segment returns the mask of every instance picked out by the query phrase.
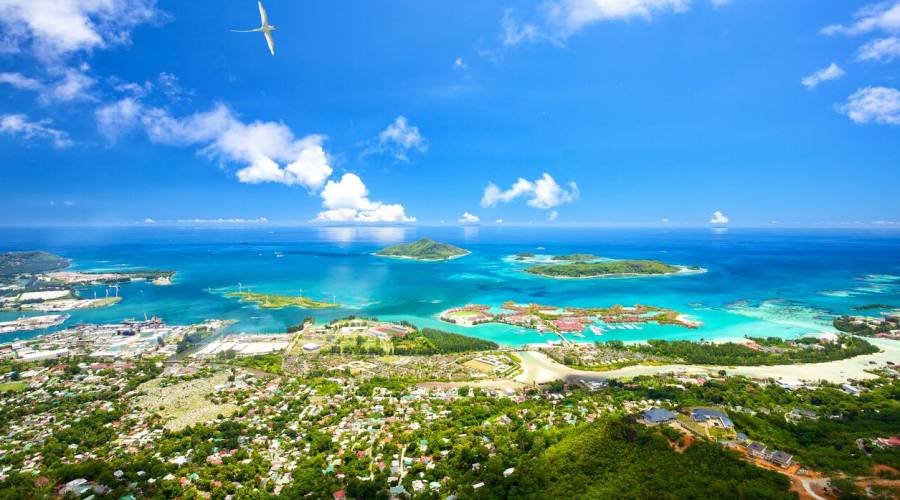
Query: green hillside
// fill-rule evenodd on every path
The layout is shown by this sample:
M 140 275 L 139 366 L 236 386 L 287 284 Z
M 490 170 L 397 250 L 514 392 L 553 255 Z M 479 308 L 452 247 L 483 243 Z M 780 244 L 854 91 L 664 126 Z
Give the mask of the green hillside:
M 621 260 L 606 262 L 577 262 L 555 265 L 541 265 L 529 267 L 525 271 L 534 274 L 550 277 L 564 277 L 581 278 L 626 275 L 660 275 L 676 273 L 681 268 L 657 261 L 642 260 Z
M 396 245 L 388 247 L 375 253 L 379 256 L 405 258 L 430 261 L 435 260 L 446 260 L 467 255 L 468 251 L 452 245 L 435 241 L 429 238 L 423 238 L 414 242 Z

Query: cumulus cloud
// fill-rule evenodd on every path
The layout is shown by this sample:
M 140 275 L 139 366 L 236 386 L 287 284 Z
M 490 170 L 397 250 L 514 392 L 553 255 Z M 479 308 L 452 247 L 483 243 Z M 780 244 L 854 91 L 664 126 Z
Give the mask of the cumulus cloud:
M 633 18 L 651 18 L 654 14 L 668 12 L 681 12 L 687 10 L 690 4 L 689 0 L 557 0 L 551 4 L 550 13 L 551 20 L 561 28 L 564 33 L 573 33 L 590 24 L 603 21 L 622 20 Z
M 900 56 L 900 38 L 894 36 L 886 38 L 873 40 L 860 47 L 857 54 L 857 59 L 861 61 L 873 61 L 890 62 Z
M 457 221 L 464 224 L 468 224 L 477 223 L 480 221 L 480 217 L 471 213 L 467 211 L 461 216 L 461 218 Z
M 821 82 L 835 79 L 847 74 L 837 64 L 832 63 L 825 68 L 819 70 L 812 74 L 805 77 L 801 80 L 801 83 L 808 88 L 814 88 Z
M 86 73 L 90 68 L 86 65 L 82 65 L 77 68 L 55 68 L 51 71 L 52 75 L 48 81 L 43 81 L 15 72 L 0 73 L 0 83 L 10 85 L 18 89 L 30 91 L 37 93 L 41 103 L 48 104 L 81 100 L 91 100 L 90 90 L 97 81 Z
M 896 125 L 900 124 L 900 90 L 883 87 L 867 87 L 858 90 L 848 98 L 845 104 L 837 106 L 837 111 L 848 116 L 854 122 L 863 124 L 874 123 Z
M 727 224 L 729 221 L 728 217 L 724 215 L 721 211 L 715 211 L 709 223 L 712 224 Z
M 667 218 L 661 218 L 660 221 L 662 224 L 666 224 L 669 223 L 669 219 Z
M 528 23 L 517 20 L 511 9 L 506 11 L 501 21 L 501 32 L 500 39 L 503 46 L 507 47 L 537 41 L 547 41 L 558 43 L 589 25 L 606 21 L 628 20 L 634 18 L 651 19 L 654 15 L 669 12 L 684 12 L 690 7 L 690 0 L 550 0 L 539 10 L 536 21 Z M 725 5 L 725 0 L 713 0 L 715 6 Z
M 823 28 L 822 32 L 827 35 L 841 34 L 856 35 L 876 31 L 882 31 L 892 33 L 900 33 L 900 1 L 881 2 L 865 6 L 854 14 L 855 20 L 849 24 L 834 24 Z
M 154 0 L 3 0 L 0 4 L 0 18 L 5 44 L 9 51 L 20 52 L 28 51 L 45 60 L 54 60 L 74 52 L 87 51 L 128 43 L 132 29 L 139 25 L 165 17 L 156 7 Z
M 498 224 L 503 224 L 504 220 L 502 219 L 496 219 L 495 223 Z
M 0 83 L 7 84 L 12 86 L 18 89 L 34 91 L 42 90 L 43 84 L 39 81 L 17 72 L 5 72 L 0 74 Z
M 329 180 L 321 193 L 323 207 L 327 209 L 318 214 L 315 220 L 319 222 L 416 222 L 415 218 L 406 215 L 404 207 L 399 204 L 386 204 L 379 201 L 371 201 L 368 196 L 368 190 L 360 177 L 352 173 L 345 173 L 339 181 Z
M 461 57 L 457 57 L 454 62 L 454 68 L 459 69 L 466 69 L 467 67 L 466 63 L 465 63 Z
M 25 140 L 41 139 L 46 140 L 50 140 L 55 147 L 62 148 L 70 146 L 72 142 L 66 132 L 51 127 L 52 121 L 48 119 L 35 121 L 30 121 L 26 114 L 7 114 L 5 115 L 0 115 L 0 133 L 20 137 Z
M 143 222 L 145 224 L 151 225 L 156 223 L 157 222 L 153 219 L 148 217 L 149 218 L 145 218 Z
M 559 216 L 558 211 L 554 210 L 552 210 L 548 215 L 548 219 L 549 221 L 553 221 L 557 220 L 558 216 Z
M 493 183 L 489 183 L 485 188 L 481 202 L 481 207 L 492 207 L 500 203 L 508 203 L 520 197 L 528 198 L 527 204 L 533 207 L 543 209 L 552 208 L 565 203 L 570 203 L 578 199 L 579 193 L 576 183 L 570 182 L 567 189 L 562 187 L 547 173 L 543 173 L 542 177 L 534 181 L 529 181 L 520 177 L 509 189 L 503 190 Z
M 409 124 L 407 117 L 399 116 L 380 133 L 378 139 L 378 145 L 375 151 L 389 154 L 399 161 L 408 161 L 408 154 L 412 149 L 423 153 L 427 148 L 427 142 L 420 132 L 418 127 Z
M 244 164 L 235 174 L 241 182 L 254 184 L 270 182 L 292 185 L 301 185 L 311 189 L 319 189 L 333 171 L 322 145 L 326 137 L 317 134 L 296 139 L 291 129 L 282 123 L 256 121 L 244 124 L 226 105 L 217 105 L 208 111 L 195 113 L 184 117 L 174 117 L 166 109 L 146 107 L 135 98 L 128 97 L 97 109 L 95 115 L 99 128 L 109 140 L 114 141 L 122 134 L 137 127 L 142 128 L 153 142 L 184 146 L 195 145 L 202 146 L 202 152 L 223 162 Z

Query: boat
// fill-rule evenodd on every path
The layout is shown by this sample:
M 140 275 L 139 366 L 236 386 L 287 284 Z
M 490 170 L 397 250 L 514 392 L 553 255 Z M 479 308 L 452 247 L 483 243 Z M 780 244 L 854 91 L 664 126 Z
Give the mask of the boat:
M 574 332 L 572 335 L 576 337 L 583 338 L 585 337 L 585 335 L 579 332 Z
M 603 329 L 599 327 L 594 325 L 590 325 L 589 328 L 591 332 L 598 336 L 603 334 Z

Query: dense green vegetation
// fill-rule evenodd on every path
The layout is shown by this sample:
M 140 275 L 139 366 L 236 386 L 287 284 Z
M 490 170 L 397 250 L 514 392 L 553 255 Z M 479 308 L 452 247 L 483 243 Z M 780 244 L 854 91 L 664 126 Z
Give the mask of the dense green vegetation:
M 598 257 L 594 255 L 585 253 L 575 253 L 573 254 L 553 256 L 550 260 L 559 261 L 577 262 L 582 261 L 589 261 L 598 259 Z
M 704 343 L 689 341 L 648 340 L 646 344 L 626 345 L 609 341 L 605 346 L 661 357 L 689 364 L 697 364 L 731 366 L 750 366 L 804 363 L 814 363 L 844 359 L 860 355 L 878 352 L 878 348 L 862 339 L 842 335 L 837 343 L 820 341 L 816 338 L 801 338 L 790 342 L 776 337 L 750 339 L 766 350 L 756 350 L 740 343 Z
M 853 310 L 861 311 L 872 310 L 887 310 L 900 309 L 895 306 L 884 304 L 874 303 L 872 304 L 867 304 L 859 306 L 852 307 Z
M 662 432 L 622 421 L 601 421 L 570 434 L 529 461 L 515 475 L 515 480 L 500 496 L 508 498 L 656 498 L 665 499 L 688 498 L 795 498 L 788 490 L 790 482 L 783 475 L 756 467 L 739 459 L 736 453 L 727 451 L 715 444 L 697 441 L 683 453 L 674 452 Z
M 897 324 L 886 321 L 881 321 L 874 325 L 867 323 L 861 323 L 857 324 L 853 322 L 853 318 L 849 316 L 841 316 L 833 319 L 833 325 L 838 331 L 849 333 L 856 335 L 869 336 L 879 333 L 886 333 L 894 329 L 900 328 Z
M 742 411 L 727 411 L 738 431 L 746 433 L 750 439 L 761 442 L 771 448 L 785 451 L 793 455 L 805 466 L 827 473 L 839 472 L 860 475 L 869 475 L 873 465 L 881 464 L 900 469 L 900 448 L 874 448 L 867 440 L 895 435 L 900 427 L 900 380 L 883 378 L 862 383 L 867 389 L 859 396 L 848 395 L 835 385 L 823 384 L 818 388 L 805 388 L 794 391 L 787 390 L 774 383 L 760 386 L 742 377 L 729 377 L 723 380 L 710 380 L 706 384 L 689 386 L 684 390 L 676 388 L 666 379 L 658 377 L 640 377 L 627 384 L 614 382 L 604 391 L 617 400 L 660 399 L 670 400 L 683 407 L 714 405 L 746 409 Z M 784 415 L 794 408 L 807 408 L 817 415 L 816 419 L 788 420 Z M 862 449 L 857 443 L 858 438 L 866 441 Z
M 529 267 L 524 270 L 530 273 L 548 277 L 567 278 L 581 278 L 636 275 L 659 275 L 677 273 L 681 268 L 657 261 L 643 260 L 619 260 L 621 261 L 597 262 L 574 262 L 566 264 L 542 265 Z
M 227 297 L 239 298 L 241 302 L 249 302 L 256 303 L 260 308 L 267 309 L 281 309 L 287 307 L 296 307 L 310 309 L 315 309 L 334 308 L 341 307 L 341 304 L 330 302 L 318 301 L 302 296 L 295 296 L 259 293 L 238 291 L 239 292 L 229 292 L 224 295 Z
M 254 369 L 269 373 L 280 375 L 284 373 L 282 367 L 283 357 L 281 353 L 271 353 L 259 355 L 239 357 L 235 355 L 234 351 L 225 351 L 217 354 L 217 361 L 233 366 L 237 366 Z
M 408 258 L 418 260 L 447 260 L 451 258 L 467 255 L 469 252 L 463 249 L 449 244 L 437 242 L 429 238 L 423 238 L 414 242 L 386 247 L 375 254 L 379 256 Z
M 0 254 L 0 279 L 12 277 L 18 274 L 34 274 L 58 270 L 69 266 L 69 260 L 59 256 L 44 252 L 8 252 Z
M 497 349 L 498 345 L 493 342 L 481 339 L 429 328 L 425 328 L 402 337 L 394 337 L 392 341 L 394 354 L 420 355 L 440 354 Z

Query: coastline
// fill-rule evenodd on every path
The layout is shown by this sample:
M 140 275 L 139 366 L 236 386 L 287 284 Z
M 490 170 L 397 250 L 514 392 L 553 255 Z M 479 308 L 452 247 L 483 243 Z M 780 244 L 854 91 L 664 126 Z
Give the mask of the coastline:
M 685 266 L 676 266 L 680 268 L 678 271 L 667 273 L 612 273 L 582 276 L 555 276 L 531 272 L 524 268 L 522 272 L 533 276 L 561 280 L 607 279 L 624 278 L 640 278 L 669 277 L 683 275 L 703 274 L 708 272 L 708 269 L 702 268 L 695 269 L 690 269 Z
M 469 255 L 473 252 L 466 250 L 465 253 L 444 258 L 434 259 L 419 258 L 415 257 L 398 255 L 382 255 L 376 252 L 371 253 L 370 255 L 383 258 L 414 261 L 423 262 L 442 262 L 456 259 L 464 257 Z

